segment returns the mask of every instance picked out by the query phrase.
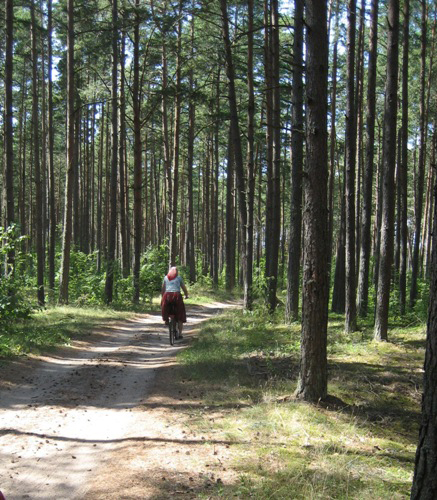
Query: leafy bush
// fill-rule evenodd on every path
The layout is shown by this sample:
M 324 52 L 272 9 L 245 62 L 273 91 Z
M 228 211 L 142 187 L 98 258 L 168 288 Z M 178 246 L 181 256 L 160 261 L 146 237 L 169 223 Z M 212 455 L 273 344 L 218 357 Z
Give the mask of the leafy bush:
M 32 306 L 25 296 L 25 283 L 24 274 L 18 272 L 21 266 L 22 261 L 26 258 L 24 253 L 20 250 L 20 246 L 25 237 L 19 235 L 15 225 L 12 225 L 7 228 L 0 227 L 0 239 L 1 243 L 0 252 L 0 258 L 3 262 L 12 250 L 15 255 L 14 262 L 15 270 L 2 266 L 0 273 L 0 321 L 4 322 L 15 319 L 28 317 L 32 311 Z
M 168 269 L 168 249 L 166 245 L 161 245 L 159 246 L 149 246 L 141 259 L 140 278 L 140 287 L 141 291 L 144 295 L 145 299 L 151 301 L 154 296 L 158 293 L 161 287 L 163 277 L 166 273 Z
M 71 300 L 79 304 L 98 304 L 103 302 L 104 297 L 105 275 L 97 273 L 97 252 L 91 254 L 87 254 L 77 251 L 72 251 L 70 257 L 69 292 Z

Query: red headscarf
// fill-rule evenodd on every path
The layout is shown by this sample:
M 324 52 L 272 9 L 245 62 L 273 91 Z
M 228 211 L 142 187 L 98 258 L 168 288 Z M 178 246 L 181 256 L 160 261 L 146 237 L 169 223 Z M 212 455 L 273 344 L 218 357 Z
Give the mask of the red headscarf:
M 176 267 L 171 267 L 167 275 L 168 280 L 170 281 L 174 280 L 177 276 L 178 275 L 178 271 Z

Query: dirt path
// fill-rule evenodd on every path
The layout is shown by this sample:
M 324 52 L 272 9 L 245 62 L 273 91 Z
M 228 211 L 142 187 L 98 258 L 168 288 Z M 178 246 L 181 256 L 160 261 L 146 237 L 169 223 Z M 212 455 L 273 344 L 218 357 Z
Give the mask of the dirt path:
M 226 443 L 214 443 L 204 447 L 205 437 L 188 436 L 176 407 L 182 400 L 172 391 L 171 374 L 177 352 L 187 346 L 199 323 L 221 310 L 224 304 L 213 304 L 208 307 L 190 308 L 184 339 L 171 348 L 159 315 L 146 315 L 93 332 L 86 340 L 75 341 L 71 347 L 57 350 L 54 355 L 26 359 L 11 363 L 0 369 L 0 489 L 7 499 L 168 498 L 169 494 L 193 499 L 197 488 L 222 480 L 217 474 L 218 470 L 227 473 L 223 463 L 229 447 Z

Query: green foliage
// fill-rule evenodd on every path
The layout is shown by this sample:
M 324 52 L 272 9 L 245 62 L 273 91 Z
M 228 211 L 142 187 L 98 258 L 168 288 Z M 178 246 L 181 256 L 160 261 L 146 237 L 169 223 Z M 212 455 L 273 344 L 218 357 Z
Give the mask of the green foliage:
M 105 275 L 97 273 L 97 251 L 91 254 L 87 254 L 77 251 L 72 251 L 70 256 L 69 293 L 71 301 L 79 305 L 84 304 L 92 305 L 103 303 L 104 299 Z
M 150 246 L 144 254 L 141 260 L 140 277 L 140 289 L 145 299 L 151 302 L 154 296 L 158 294 L 161 288 L 162 280 L 168 269 L 168 249 L 166 245 L 160 245 L 158 246 Z
M 2 330 L 9 326 L 7 322 L 20 318 L 25 318 L 29 316 L 32 310 L 32 306 L 25 296 L 25 275 L 18 272 L 25 258 L 25 254 L 20 250 L 21 244 L 26 237 L 19 236 L 16 225 L 12 225 L 7 228 L 0 227 L 0 242 L 2 242 L 0 249 L 0 260 L 6 262 L 10 253 L 14 254 L 14 270 L 7 266 L 7 272 L 3 267 L 0 276 L 0 319 Z
M 105 292 L 106 272 L 97 273 L 97 252 L 87 254 L 77 251 L 72 251 L 70 261 L 70 275 L 69 289 L 70 301 L 78 305 L 101 305 L 105 303 Z M 163 276 L 167 273 L 168 251 L 166 245 L 150 246 L 142 257 L 140 272 L 140 288 L 144 299 L 150 301 L 159 293 Z M 123 277 L 121 267 L 117 264 L 114 270 L 114 303 L 128 305 L 132 304 L 133 288 L 133 281 L 132 276 Z M 104 262 L 101 268 L 106 271 Z
M 267 289 L 267 280 L 265 274 L 265 257 L 260 259 L 260 263 L 259 267 L 254 267 L 253 274 L 253 292 L 255 297 L 264 297 Z
M 425 321 L 427 320 L 429 299 L 430 285 L 429 281 L 424 279 L 419 279 L 417 284 L 418 290 L 417 299 L 413 309 L 413 311 L 420 320 Z

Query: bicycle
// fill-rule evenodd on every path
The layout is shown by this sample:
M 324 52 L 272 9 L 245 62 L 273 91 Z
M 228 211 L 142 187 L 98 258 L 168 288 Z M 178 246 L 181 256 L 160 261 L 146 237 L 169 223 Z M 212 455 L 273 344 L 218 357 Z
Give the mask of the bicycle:
M 174 341 L 179 339 L 180 337 L 178 329 L 178 323 L 176 315 L 174 310 L 175 308 L 173 304 L 172 303 L 170 307 L 169 318 L 169 337 L 170 345 L 174 345 Z

